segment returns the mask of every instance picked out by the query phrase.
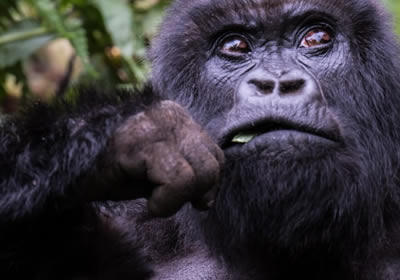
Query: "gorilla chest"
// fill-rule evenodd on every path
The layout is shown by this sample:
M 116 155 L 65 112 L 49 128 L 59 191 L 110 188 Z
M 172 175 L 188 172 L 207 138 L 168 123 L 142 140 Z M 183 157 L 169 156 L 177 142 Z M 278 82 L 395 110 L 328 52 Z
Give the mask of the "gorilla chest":
M 139 245 L 145 255 L 150 261 L 150 265 L 155 275 L 150 280 L 250 280 L 250 278 L 238 276 L 234 273 L 223 263 L 209 252 L 206 245 L 198 238 L 189 233 L 190 223 L 175 217 L 167 219 L 159 219 L 149 218 L 145 201 L 138 200 L 128 205 L 128 216 L 123 225 L 123 231 L 129 228 L 132 239 L 132 244 Z
M 225 267 L 220 263 L 214 259 L 209 256 L 200 252 L 197 252 L 190 255 L 182 256 L 176 259 L 163 263 L 155 265 L 154 269 L 155 271 L 155 276 L 150 280 L 213 280 L 217 279 L 224 280 L 232 280 L 233 278 Z

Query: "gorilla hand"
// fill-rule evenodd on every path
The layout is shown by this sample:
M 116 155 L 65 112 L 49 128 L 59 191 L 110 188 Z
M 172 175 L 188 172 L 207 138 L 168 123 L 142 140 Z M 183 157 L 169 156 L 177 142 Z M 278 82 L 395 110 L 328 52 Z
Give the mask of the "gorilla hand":
M 89 200 L 115 199 L 130 199 L 140 197 L 149 197 L 149 210 L 156 216 L 168 216 L 174 214 L 186 202 L 191 201 L 194 206 L 199 209 L 206 209 L 212 204 L 216 194 L 220 173 L 224 160 L 223 153 L 210 137 L 192 119 L 181 106 L 171 101 L 163 101 L 148 109 L 130 117 L 118 127 L 111 141 L 110 146 L 96 171 L 96 183 L 91 182 L 91 186 L 87 186 Z

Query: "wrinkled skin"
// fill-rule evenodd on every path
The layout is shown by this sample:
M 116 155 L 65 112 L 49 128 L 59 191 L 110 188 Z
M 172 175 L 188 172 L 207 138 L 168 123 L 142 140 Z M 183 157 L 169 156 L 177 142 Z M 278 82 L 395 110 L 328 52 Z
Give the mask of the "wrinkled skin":
M 154 65 L 150 85 L 141 96 L 116 93 L 111 96 L 97 92 L 82 93 L 75 107 L 67 104 L 31 111 L 27 117 L 8 121 L 1 133 L 1 193 L 0 210 L 4 265 L 6 273 L 20 277 L 31 275 L 39 279 L 165 279 L 278 280 L 295 279 L 396 280 L 400 274 L 399 246 L 400 210 L 400 125 L 400 67 L 399 50 L 382 8 L 375 0 L 203 0 L 195 1 L 175 0 L 149 53 Z

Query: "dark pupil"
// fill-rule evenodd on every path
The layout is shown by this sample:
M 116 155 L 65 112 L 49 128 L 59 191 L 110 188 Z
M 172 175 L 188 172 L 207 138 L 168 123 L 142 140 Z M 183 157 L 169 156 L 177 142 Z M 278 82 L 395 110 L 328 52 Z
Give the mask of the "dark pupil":
M 225 43 L 223 48 L 228 51 L 234 52 L 237 51 L 243 51 L 247 49 L 247 45 L 243 40 L 239 39 L 235 39 L 228 41 Z
M 323 31 L 313 31 L 307 34 L 309 35 L 306 36 L 306 40 L 309 46 L 324 44 L 328 43 L 330 40 L 330 36 L 327 32 Z

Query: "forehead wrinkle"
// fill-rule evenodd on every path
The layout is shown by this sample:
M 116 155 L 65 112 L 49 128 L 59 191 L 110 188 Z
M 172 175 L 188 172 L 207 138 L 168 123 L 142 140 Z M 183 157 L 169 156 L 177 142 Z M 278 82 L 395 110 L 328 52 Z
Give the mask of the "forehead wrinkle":
M 305 10 L 310 9 L 325 11 L 338 11 L 337 14 L 343 10 L 343 5 L 349 6 L 343 2 L 354 2 L 350 0 L 261 0 L 200 0 L 198 1 L 185 1 L 185 8 L 188 8 L 191 20 L 199 25 L 204 24 L 208 26 L 241 25 L 254 27 L 280 23 L 281 19 L 293 13 L 300 13 Z M 203 21 L 207 18 L 207 22 Z M 182 2 L 183 0 L 178 1 Z
M 310 7 L 322 9 L 326 9 L 330 12 L 332 10 L 340 12 L 344 9 L 356 6 L 364 6 L 368 5 L 381 6 L 377 4 L 377 0 L 295 0 L 199 0 L 195 1 L 191 0 L 177 0 L 175 3 L 181 8 L 195 11 L 196 10 L 204 10 L 209 13 L 213 11 L 217 14 L 227 19 L 235 19 L 251 16 L 261 19 L 273 15 L 281 14 L 277 11 L 284 12 L 289 11 L 289 9 L 293 10 L 309 8 Z
M 343 17 L 345 12 L 346 15 L 352 10 L 351 14 L 357 14 L 357 12 L 368 7 L 374 7 L 375 9 L 382 10 L 382 3 L 378 4 L 379 0 L 282 0 L 284 9 L 286 11 L 290 9 L 293 11 L 301 11 L 301 9 L 306 9 L 313 10 L 324 11 L 333 15 L 337 17 Z M 263 0 L 266 1 L 272 1 L 270 0 Z
M 172 11 L 166 19 L 164 23 L 168 23 L 167 27 L 162 29 L 171 36 L 175 34 L 178 37 L 184 35 L 189 35 L 193 39 L 209 38 L 208 35 L 216 35 L 223 30 L 236 26 L 250 31 L 263 32 L 279 31 L 287 25 L 288 20 L 294 17 L 302 16 L 306 12 L 316 12 L 329 14 L 332 19 L 342 26 L 353 26 L 352 22 L 359 21 L 360 17 L 363 17 L 362 12 L 374 7 L 376 12 L 376 4 L 375 0 L 199 0 L 195 1 L 191 0 L 177 0 L 172 7 Z
M 261 26 L 265 26 L 266 23 L 275 22 L 279 19 L 281 12 L 283 1 L 244 0 L 239 0 L 233 1 L 229 0 L 207 1 L 202 0 L 193 4 L 190 9 L 190 19 L 200 27 L 200 25 L 205 25 L 217 28 L 222 26 L 237 25 L 248 27 L 250 29 L 254 29 Z M 206 17 L 207 22 L 203 22 Z

